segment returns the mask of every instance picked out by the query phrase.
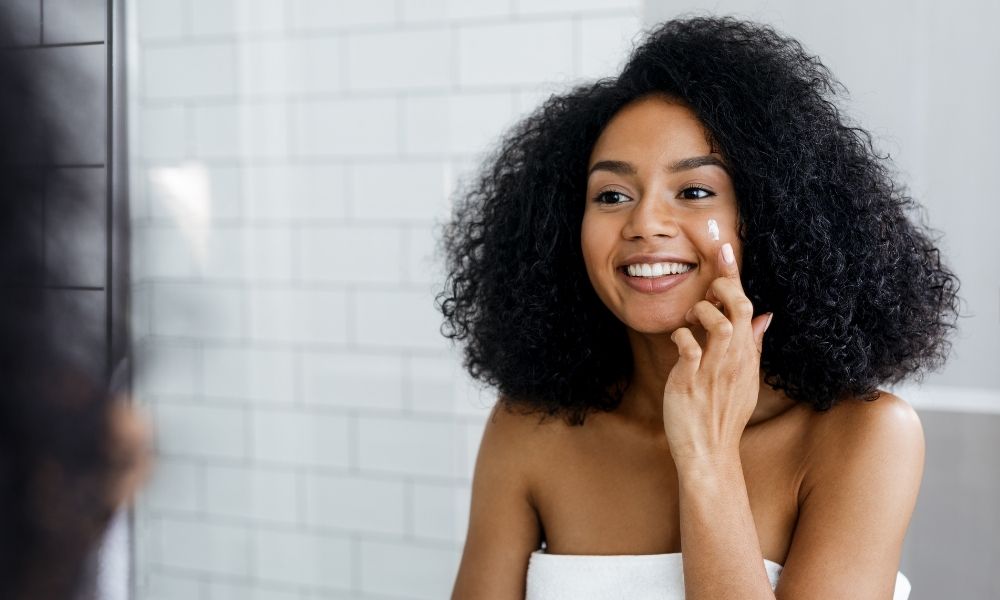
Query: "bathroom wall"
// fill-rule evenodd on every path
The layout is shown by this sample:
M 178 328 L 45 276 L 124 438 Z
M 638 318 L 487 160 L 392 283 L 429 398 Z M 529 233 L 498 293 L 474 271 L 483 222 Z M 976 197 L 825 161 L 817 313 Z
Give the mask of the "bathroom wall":
M 138 400 L 152 416 L 157 433 L 158 469 L 136 510 L 136 597 L 143 600 L 437 599 L 447 597 L 456 572 L 467 524 L 472 466 L 492 394 L 470 383 L 459 367 L 459 356 L 438 333 L 440 318 L 432 303 L 442 277 L 433 255 L 436 225 L 447 217 L 449 192 L 509 123 L 572 81 L 614 73 L 642 22 L 639 0 L 511 1 L 133 0 L 129 1 L 134 321 Z
M 973 598 L 1000 595 L 1000 584 L 989 564 L 997 564 L 1000 434 L 1000 313 L 998 251 L 981 244 L 999 218 L 982 174 L 998 159 L 987 136 L 998 124 L 985 103 L 997 93 L 998 51 L 978 29 L 997 20 L 988 3 L 968 3 L 966 11 L 947 12 L 925 0 L 901 7 L 857 2 L 806 9 L 790 2 L 641 2 L 637 0 L 513 1 L 129 0 L 134 327 L 139 399 L 157 428 L 158 470 L 136 509 L 136 599 L 220 600 L 410 599 L 446 597 L 455 574 L 466 529 L 471 471 L 486 414 L 494 399 L 461 373 L 459 356 L 436 331 L 440 320 L 431 303 L 442 278 L 433 255 L 436 226 L 447 216 L 449 194 L 508 124 L 571 81 L 613 73 L 637 31 L 667 16 L 700 8 L 742 12 L 782 27 L 820 54 L 853 92 L 849 107 L 899 164 L 961 278 L 967 305 L 952 360 L 943 372 L 896 391 L 919 408 L 927 436 L 927 471 L 900 567 L 914 584 L 913 600 L 953 593 Z
M 986 0 L 968 0 L 947 6 L 927 0 L 900 2 L 847 1 L 832 3 L 806 3 L 784 0 L 650 1 L 644 4 L 644 21 L 650 25 L 678 15 L 702 13 L 733 14 L 764 21 L 800 40 L 809 51 L 817 54 L 851 92 L 843 108 L 875 136 L 878 147 L 895 161 L 902 180 L 927 211 L 921 216 L 941 234 L 942 257 L 961 279 L 962 313 L 949 362 L 941 372 L 929 374 L 924 381 L 899 386 L 893 390 L 917 408 L 925 431 L 927 455 L 923 483 L 906 541 L 900 568 L 913 584 L 911 600 L 1000 597 L 1000 511 L 1000 307 L 1000 248 L 993 242 L 1000 217 L 1000 204 L 994 202 L 996 165 L 1000 159 L 995 139 L 1000 123 L 994 100 L 1000 93 L 1000 43 L 991 30 L 1000 17 L 1000 4 Z

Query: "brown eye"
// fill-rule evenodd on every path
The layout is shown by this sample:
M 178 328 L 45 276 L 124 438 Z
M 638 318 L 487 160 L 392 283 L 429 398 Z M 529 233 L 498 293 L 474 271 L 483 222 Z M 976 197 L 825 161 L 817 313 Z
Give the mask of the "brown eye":
M 620 192 L 612 190 L 608 190 L 600 193 L 594 198 L 595 201 L 602 204 L 618 204 L 628 199 L 628 196 Z
M 695 200 L 703 199 L 715 195 L 710 191 L 700 187 L 689 187 L 682 190 L 681 195 L 684 199 Z

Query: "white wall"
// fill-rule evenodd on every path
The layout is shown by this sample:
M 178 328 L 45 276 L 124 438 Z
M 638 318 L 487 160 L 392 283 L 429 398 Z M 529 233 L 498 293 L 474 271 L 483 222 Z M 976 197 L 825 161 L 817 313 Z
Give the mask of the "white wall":
M 444 598 L 451 589 L 466 529 L 471 473 L 485 415 L 495 398 L 470 384 L 438 329 L 441 319 L 432 304 L 442 276 L 432 256 L 437 223 L 447 218 L 449 190 L 510 122 L 571 81 L 613 74 L 641 23 L 639 0 L 511 1 L 132 0 L 130 7 L 135 338 L 141 376 L 137 392 L 155 420 L 159 461 L 156 478 L 137 508 L 137 598 L 163 600 Z

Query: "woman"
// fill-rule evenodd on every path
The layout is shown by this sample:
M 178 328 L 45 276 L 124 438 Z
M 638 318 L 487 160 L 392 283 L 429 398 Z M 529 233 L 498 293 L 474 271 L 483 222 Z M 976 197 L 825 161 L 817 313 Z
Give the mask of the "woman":
M 710 598 L 906 598 L 910 584 L 896 569 L 923 472 L 924 442 L 919 418 L 905 401 L 877 387 L 942 364 L 956 315 L 958 285 L 926 231 L 907 216 L 915 204 L 892 178 L 887 159 L 876 155 L 867 132 L 847 124 L 832 100 L 838 83 L 818 60 L 768 27 L 726 18 L 695 18 L 664 23 L 634 51 L 621 74 L 552 98 L 509 133 L 477 182 L 460 200 L 444 237 L 450 279 L 439 299 L 450 337 L 465 343 L 465 364 L 472 375 L 498 388 L 501 395 L 484 432 L 475 468 L 469 530 L 452 598 Z

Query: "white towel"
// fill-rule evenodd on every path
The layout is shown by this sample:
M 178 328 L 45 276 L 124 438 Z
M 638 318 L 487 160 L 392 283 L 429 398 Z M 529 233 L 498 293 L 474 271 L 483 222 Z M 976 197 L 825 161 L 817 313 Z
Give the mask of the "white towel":
M 526 600 L 684 600 L 683 566 L 681 553 L 646 555 L 557 555 L 545 553 L 544 549 L 533 551 L 528 563 Z M 902 573 L 898 572 L 893 600 L 906 600 L 910 594 L 911 584 Z M 765 559 L 764 564 L 772 589 L 776 587 L 783 565 Z

